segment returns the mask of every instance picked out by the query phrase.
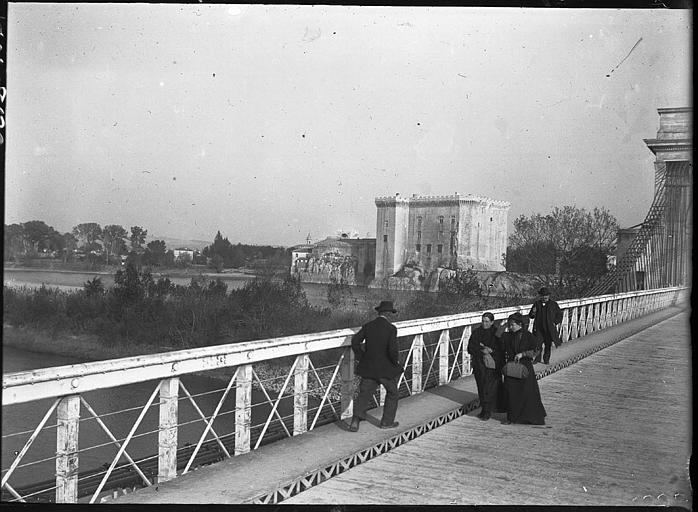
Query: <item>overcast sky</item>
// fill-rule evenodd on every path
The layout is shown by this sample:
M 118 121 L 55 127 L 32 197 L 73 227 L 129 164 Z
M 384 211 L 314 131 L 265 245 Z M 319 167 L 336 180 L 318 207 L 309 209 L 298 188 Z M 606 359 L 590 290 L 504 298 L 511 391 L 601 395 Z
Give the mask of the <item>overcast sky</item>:
M 7 57 L 5 224 L 41 219 L 63 233 L 81 222 L 143 226 L 153 236 L 211 240 L 218 230 L 232 242 L 289 245 L 346 231 L 375 237 L 377 195 L 423 195 L 476 194 L 510 202 L 509 221 L 521 214 L 546 213 L 554 206 L 607 207 L 624 227 L 642 222 L 652 199 L 654 157 L 642 140 L 657 136 L 658 108 L 690 106 L 691 11 L 681 10 L 624 10 L 390 7 L 15 3 L 8 6 Z

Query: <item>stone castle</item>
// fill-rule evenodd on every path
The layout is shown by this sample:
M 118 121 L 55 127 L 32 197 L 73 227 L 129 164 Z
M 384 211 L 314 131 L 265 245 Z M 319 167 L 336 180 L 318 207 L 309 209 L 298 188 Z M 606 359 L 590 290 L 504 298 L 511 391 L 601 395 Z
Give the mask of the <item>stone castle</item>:
M 377 216 L 376 261 L 375 280 L 379 281 L 400 272 L 405 266 L 419 267 L 425 274 L 440 268 L 486 270 L 505 270 L 503 263 L 507 245 L 507 217 L 510 203 L 472 195 L 434 196 L 414 196 L 406 198 L 397 195 L 376 198 Z
M 507 217 L 510 203 L 472 195 L 402 197 L 397 193 L 395 196 L 376 198 L 377 214 L 376 238 L 353 239 L 346 235 L 331 237 L 314 244 L 308 243 L 292 248 L 291 273 L 300 277 L 301 281 L 323 283 L 335 281 L 355 285 L 369 285 L 378 287 L 397 274 L 404 273 L 407 268 L 418 269 L 422 276 L 431 275 L 441 268 L 504 271 L 503 261 L 507 244 Z

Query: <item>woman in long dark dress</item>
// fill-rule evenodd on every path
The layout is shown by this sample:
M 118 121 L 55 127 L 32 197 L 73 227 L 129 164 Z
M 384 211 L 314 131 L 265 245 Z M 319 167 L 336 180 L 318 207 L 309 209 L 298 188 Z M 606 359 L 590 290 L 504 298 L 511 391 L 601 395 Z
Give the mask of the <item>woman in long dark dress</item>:
M 481 325 L 473 330 L 466 349 L 471 356 L 472 367 L 477 386 L 479 399 L 482 410 L 478 416 L 481 420 L 488 420 L 493 412 L 497 411 L 497 400 L 501 383 L 500 367 L 503 356 L 500 340 L 495 336 L 494 317 L 492 313 L 487 312 L 482 315 Z M 489 365 L 485 362 L 486 354 L 491 357 Z
M 524 319 L 520 313 L 514 313 L 508 317 L 508 332 L 502 334 L 501 338 L 504 351 L 505 362 L 518 361 L 524 364 L 528 369 L 528 377 L 520 379 L 504 375 L 504 387 L 506 399 L 507 419 L 506 423 L 521 423 L 539 425 L 544 425 L 546 412 L 541 400 L 540 391 L 538 386 L 532 361 L 540 353 L 540 347 L 534 336 L 524 328 L 525 323 Z

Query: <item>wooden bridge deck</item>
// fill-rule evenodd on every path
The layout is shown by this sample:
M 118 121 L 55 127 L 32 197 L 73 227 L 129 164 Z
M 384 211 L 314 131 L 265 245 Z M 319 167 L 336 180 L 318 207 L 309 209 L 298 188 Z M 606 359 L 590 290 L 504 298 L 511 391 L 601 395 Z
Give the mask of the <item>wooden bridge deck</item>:
M 504 414 L 483 423 L 471 414 L 454 420 L 386 453 L 290 498 L 282 503 L 435 504 L 628 505 L 676 505 L 691 508 L 692 500 L 688 472 L 692 433 L 690 336 L 687 313 L 682 313 L 538 381 L 548 414 L 546 426 L 503 425 Z
M 349 433 L 342 422 L 325 425 L 301 436 L 285 439 L 157 485 L 119 496 L 115 503 L 262 503 L 279 501 L 283 504 L 328 503 L 359 504 L 427 504 L 676 505 L 690 507 L 692 499 L 687 474 L 692 432 L 689 315 L 679 307 L 673 307 L 567 342 L 552 352 L 551 366 L 536 365 L 536 371 L 557 371 L 538 381 L 548 414 L 546 427 L 503 425 L 501 415 L 485 423 L 473 417 L 479 409 L 462 416 L 461 404 L 469 411 L 477 395 L 474 381 L 470 376 L 401 400 L 398 411 L 399 429 L 385 431 L 376 427 L 381 409 L 370 411 L 373 420 L 362 424 L 359 433 Z M 594 354 L 587 355 L 617 340 L 623 340 Z M 584 356 L 588 356 L 566 368 L 561 367 Z

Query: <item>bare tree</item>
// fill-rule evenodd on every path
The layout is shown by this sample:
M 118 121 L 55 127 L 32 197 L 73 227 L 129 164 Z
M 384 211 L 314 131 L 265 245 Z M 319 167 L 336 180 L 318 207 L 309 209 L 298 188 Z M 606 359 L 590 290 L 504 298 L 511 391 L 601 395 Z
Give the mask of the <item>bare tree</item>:
M 618 228 L 617 220 L 604 208 L 595 208 L 590 211 L 573 206 L 556 207 L 547 215 L 535 214 L 530 217 L 521 215 L 514 222 L 515 231 L 509 237 L 510 246 L 507 256 L 507 270 L 553 275 L 558 287 L 562 288 L 566 282 L 574 281 L 579 282 L 579 276 L 595 278 L 605 271 L 605 256 L 613 250 Z

